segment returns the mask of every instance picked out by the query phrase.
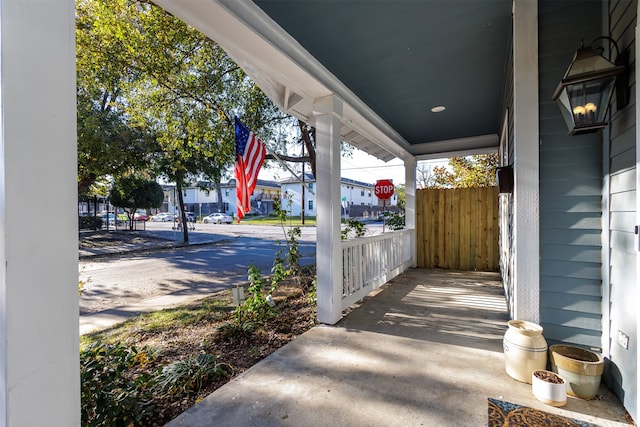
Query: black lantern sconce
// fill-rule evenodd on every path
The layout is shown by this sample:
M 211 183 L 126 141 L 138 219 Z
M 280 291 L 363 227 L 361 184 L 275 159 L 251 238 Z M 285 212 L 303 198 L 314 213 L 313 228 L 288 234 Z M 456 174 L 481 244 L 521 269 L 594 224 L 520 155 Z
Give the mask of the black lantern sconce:
M 588 48 L 582 47 L 576 51 L 572 62 L 551 98 L 558 101 L 563 117 L 569 128 L 569 136 L 595 132 L 607 126 L 606 116 L 615 83 L 618 109 L 624 108 L 629 103 L 628 74 L 628 50 L 620 56 L 616 42 L 608 37 L 597 37 Z M 616 63 L 614 64 L 605 58 L 593 49 L 593 44 L 600 39 L 608 39 L 616 49 Z

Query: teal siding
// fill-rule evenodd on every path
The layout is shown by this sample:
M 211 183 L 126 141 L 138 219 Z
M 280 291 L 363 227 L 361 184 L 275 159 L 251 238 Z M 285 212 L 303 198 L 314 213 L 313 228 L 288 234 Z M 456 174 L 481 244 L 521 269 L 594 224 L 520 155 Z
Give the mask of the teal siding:
M 605 382 L 616 393 L 635 420 L 640 418 L 637 406 L 637 381 L 638 373 L 637 362 L 638 340 L 632 338 L 638 336 L 637 331 L 637 282 L 636 261 L 637 255 L 634 250 L 634 227 L 636 223 L 636 150 L 635 95 L 635 72 L 631 75 L 631 104 L 619 112 L 614 102 L 612 107 L 609 148 L 609 237 L 609 280 L 604 286 L 608 286 L 610 314 L 610 336 L 608 360 L 604 378 Z M 611 35 L 617 42 L 620 50 L 629 49 L 631 54 L 631 69 L 635 70 L 635 35 L 637 1 L 625 0 L 612 0 L 609 4 L 609 14 L 608 19 Z M 628 350 L 618 344 L 617 337 L 619 331 L 623 331 L 631 338 Z
M 602 150 L 602 133 L 569 137 L 558 107 L 551 99 L 552 94 L 562 77 L 582 39 L 591 40 L 602 34 L 602 3 L 590 1 L 541 1 L 539 3 L 540 144 L 540 317 L 546 339 L 551 343 L 560 342 L 600 348 L 602 340 Z

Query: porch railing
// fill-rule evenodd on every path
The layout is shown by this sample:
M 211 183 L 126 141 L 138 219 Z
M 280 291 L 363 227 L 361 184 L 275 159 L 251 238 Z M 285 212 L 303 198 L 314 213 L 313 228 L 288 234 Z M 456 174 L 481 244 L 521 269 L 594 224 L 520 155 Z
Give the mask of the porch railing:
M 378 235 L 342 241 L 343 265 L 342 310 L 345 309 L 371 292 L 400 274 L 412 264 L 411 254 L 412 241 L 415 237 L 415 230 L 402 230 Z

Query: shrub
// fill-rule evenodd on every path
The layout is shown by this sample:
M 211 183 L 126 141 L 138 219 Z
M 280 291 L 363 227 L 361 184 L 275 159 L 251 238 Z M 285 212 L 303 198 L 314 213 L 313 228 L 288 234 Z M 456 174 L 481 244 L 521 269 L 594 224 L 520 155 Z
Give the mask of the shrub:
M 231 375 L 233 370 L 228 364 L 221 362 L 217 356 L 210 354 L 203 353 L 171 364 L 164 367 L 157 378 L 157 384 L 156 388 L 160 393 L 173 395 L 178 394 L 184 394 L 189 395 L 193 393 L 197 393 L 205 386 L 209 383 L 223 377 Z
M 228 322 L 217 328 L 217 332 L 219 333 L 221 338 L 230 340 L 243 338 L 247 338 L 251 337 L 258 328 L 258 325 L 254 322 L 247 320 L 236 320 Z
M 349 234 L 353 231 L 355 238 L 361 237 L 365 235 L 367 230 L 367 226 L 362 222 L 352 218 L 346 219 L 346 225 L 341 232 L 341 239 L 345 240 L 349 238 Z
M 80 352 L 81 374 L 81 419 L 83 425 L 123 425 L 138 424 L 152 413 L 153 408 L 150 404 L 153 380 L 151 376 L 145 374 L 135 375 L 133 371 L 135 367 L 144 366 L 152 355 L 148 349 L 139 350 L 134 347 L 128 347 L 121 344 L 111 344 L 97 343 Z
M 79 229 L 101 229 L 103 224 L 102 218 L 93 216 L 79 216 Z
M 389 227 L 390 229 L 395 230 L 400 230 L 405 228 L 405 217 L 404 213 L 400 212 L 395 212 L 390 216 L 386 219 L 386 223 Z

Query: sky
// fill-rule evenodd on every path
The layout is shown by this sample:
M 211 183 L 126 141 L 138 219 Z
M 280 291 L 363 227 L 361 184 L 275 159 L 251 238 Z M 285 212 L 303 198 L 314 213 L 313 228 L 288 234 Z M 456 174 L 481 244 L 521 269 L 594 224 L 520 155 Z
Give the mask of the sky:
M 341 158 L 341 177 L 371 184 L 375 184 L 379 179 L 391 179 L 395 185 L 404 184 L 405 178 L 404 163 L 399 159 L 394 159 L 388 162 L 382 161 L 361 151 L 354 148 L 352 157 Z M 260 172 L 259 178 L 267 180 L 277 180 L 287 178 L 291 176 L 286 170 L 274 173 L 274 169 L 269 169 L 263 168 Z M 426 162 L 419 162 L 419 166 L 423 164 L 434 165 L 439 165 L 446 164 L 447 160 L 435 160 Z M 306 173 L 310 172 L 308 165 Z

